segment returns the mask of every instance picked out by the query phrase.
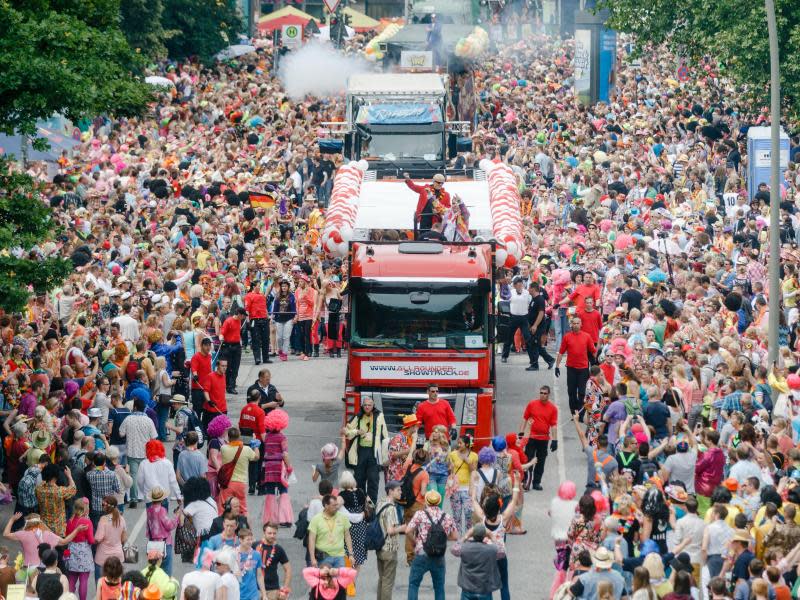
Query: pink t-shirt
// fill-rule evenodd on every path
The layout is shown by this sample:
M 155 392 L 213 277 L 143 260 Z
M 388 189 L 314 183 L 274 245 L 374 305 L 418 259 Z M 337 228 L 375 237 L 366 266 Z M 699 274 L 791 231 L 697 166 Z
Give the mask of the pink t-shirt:
M 42 543 L 50 544 L 54 549 L 60 541 L 59 536 L 49 530 L 45 531 L 37 528 L 30 530 L 22 530 L 12 533 L 12 536 L 19 541 L 22 547 L 25 565 L 27 567 L 33 567 L 40 564 L 38 553 L 38 545 Z
M 94 529 L 92 523 L 88 517 L 73 517 L 67 522 L 66 533 L 67 536 L 71 534 L 79 525 L 86 525 L 86 529 L 77 533 L 77 535 L 73 538 L 72 542 L 87 542 L 90 544 L 95 544 L 94 533 Z
M 118 526 L 114 526 L 110 516 L 102 516 L 99 521 L 97 530 L 94 537 L 97 543 L 95 554 L 95 563 L 102 566 L 108 557 L 117 556 L 122 563 L 124 560 L 124 554 L 122 548 L 122 535 L 126 528 L 126 522 L 121 515 Z

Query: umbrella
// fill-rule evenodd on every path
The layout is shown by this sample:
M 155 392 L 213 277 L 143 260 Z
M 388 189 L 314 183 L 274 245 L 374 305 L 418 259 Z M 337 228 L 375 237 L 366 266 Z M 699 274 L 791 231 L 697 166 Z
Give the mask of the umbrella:
M 348 6 L 342 10 L 342 13 L 346 15 L 350 18 L 350 24 L 356 32 L 363 32 L 377 29 L 382 24 L 371 17 Z
M 256 52 L 255 46 L 243 44 L 234 44 L 218 52 L 214 57 L 218 60 L 225 60 L 235 58 Z
M 683 252 L 680 247 L 675 241 L 668 239 L 654 239 L 649 244 L 649 248 L 659 253 L 675 256 L 679 255 Z
M 285 7 L 263 16 L 259 19 L 258 28 L 260 32 L 270 32 L 276 29 L 281 30 L 284 25 L 294 25 L 304 27 L 310 20 L 315 20 L 313 16 L 298 9 L 292 6 L 285 6 Z
M 174 87 L 174 82 L 165 77 L 161 76 L 149 76 L 145 78 L 145 82 L 151 85 L 158 87 Z

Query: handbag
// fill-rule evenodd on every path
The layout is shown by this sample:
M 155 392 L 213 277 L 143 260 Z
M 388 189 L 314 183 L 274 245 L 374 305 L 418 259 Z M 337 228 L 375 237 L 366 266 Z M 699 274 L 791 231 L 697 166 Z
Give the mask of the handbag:
M 233 460 L 222 465 L 219 469 L 217 475 L 217 484 L 222 489 L 226 489 L 230 483 L 234 471 L 239 458 L 243 449 L 243 445 L 238 448 Z
M 185 515 L 183 524 L 176 528 L 175 537 L 175 552 L 181 555 L 182 562 L 192 562 L 192 559 L 196 545 L 197 535 L 196 529 L 190 516 Z
M 128 545 L 123 547 L 123 562 L 127 564 L 138 564 L 139 560 L 139 553 L 138 546 L 134 545 Z
M 162 556 L 166 557 L 166 550 L 167 542 L 164 540 L 148 540 L 146 544 L 146 553 L 148 554 L 153 551 L 159 552 Z

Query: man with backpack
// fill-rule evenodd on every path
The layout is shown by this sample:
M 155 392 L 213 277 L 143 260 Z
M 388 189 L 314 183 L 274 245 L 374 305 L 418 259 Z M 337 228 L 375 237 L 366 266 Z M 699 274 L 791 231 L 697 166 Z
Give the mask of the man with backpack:
M 176 439 L 173 449 L 173 464 L 178 465 L 178 456 L 186 447 L 186 437 L 188 433 L 193 431 L 198 435 L 197 448 L 202 449 L 205 442 L 205 438 L 199 417 L 194 411 L 193 407 L 182 394 L 174 394 L 171 401 L 174 412 L 174 425 L 167 423 L 167 429 L 176 433 Z
M 608 438 L 605 434 L 601 434 L 597 439 L 596 444 L 596 448 L 589 444 L 580 424 L 578 413 L 573 413 L 573 421 L 582 447 L 586 458 L 587 470 L 587 479 L 586 483 L 587 489 L 599 489 L 601 480 L 599 473 L 601 470 L 605 476 L 606 481 L 610 481 L 613 473 L 617 472 L 618 468 L 618 464 L 614 456 L 609 453 L 608 442 Z
M 404 508 L 403 521 L 406 527 L 417 512 L 424 507 L 425 490 L 428 488 L 429 476 L 424 467 L 428 458 L 428 453 L 421 448 L 414 451 L 412 463 L 408 468 L 401 481 L 401 490 L 399 504 Z M 413 541 L 406 535 L 405 548 L 407 561 L 410 566 L 415 556 Z
M 386 499 L 377 510 L 375 518 L 368 526 L 365 536 L 365 545 L 368 550 L 375 550 L 378 568 L 378 600 L 391 600 L 395 579 L 398 559 L 397 555 L 399 547 L 399 533 L 405 532 L 405 525 L 399 524 L 396 503 L 401 498 L 402 488 L 401 483 L 397 481 L 389 481 L 386 485 Z
M 410 566 L 408 589 L 408 600 L 417 600 L 420 586 L 425 573 L 430 572 L 433 584 L 435 600 L 445 600 L 445 557 L 448 540 L 457 540 L 458 532 L 453 518 L 440 509 L 441 496 L 435 489 L 425 493 L 425 507 L 417 512 L 406 527 L 406 536 L 414 546 L 415 556 Z

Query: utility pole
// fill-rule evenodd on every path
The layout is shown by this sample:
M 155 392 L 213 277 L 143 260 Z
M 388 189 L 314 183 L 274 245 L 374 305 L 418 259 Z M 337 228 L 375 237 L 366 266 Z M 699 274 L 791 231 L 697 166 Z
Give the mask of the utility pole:
M 770 248 L 768 269 L 769 275 L 768 364 L 772 365 L 779 359 L 778 334 L 781 293 L 780 274 L 780 226 L 779 222 L 780 186 L 780 71 L 778 39 L 774 0 L 765 0 L 765 5 L 768 28 L 770 55 L 771 137 L 771 154 L 770 203 L 770 227 L 769 232 Z

